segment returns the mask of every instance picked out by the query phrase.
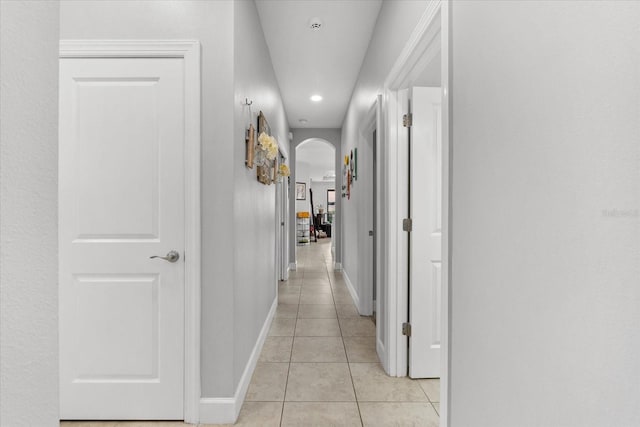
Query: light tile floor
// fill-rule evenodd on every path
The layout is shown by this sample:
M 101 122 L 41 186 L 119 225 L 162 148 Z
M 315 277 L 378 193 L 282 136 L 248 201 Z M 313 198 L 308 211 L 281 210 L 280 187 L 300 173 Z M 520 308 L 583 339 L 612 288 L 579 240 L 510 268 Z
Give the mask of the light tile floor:
M 375 327 L 371 318 L 359 316 L 341 274 L 333 271 L 329 239 L 324 239 L 305 247 L 298 247 L 298 270 L 290 273 L 289 281 L 279 283 L 279 304 L 268 336 L 265 343 L 236 426 L 399 426 L 439 427 L 439 380 L 416 380 L 387 377 L 378 361 L 375 345 Z M 61 427 L 185 427 L 183 422 L 62 422 Z

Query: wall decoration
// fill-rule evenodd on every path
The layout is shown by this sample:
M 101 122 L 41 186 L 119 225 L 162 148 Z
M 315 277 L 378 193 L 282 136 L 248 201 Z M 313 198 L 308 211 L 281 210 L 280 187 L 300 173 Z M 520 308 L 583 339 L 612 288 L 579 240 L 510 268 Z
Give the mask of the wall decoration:
M 289 177 L 290 177 L 290 170 L 288 166 L 284 163 L 281 163 L 278 168 L 278 173 L 277 171 L 278 178 Z
M 306 183 L 302 182 L 296 182 L 295 192 L 296 200 L 306 200 Z
M 351 150 L 350 153 L 349 167 L 349 171 L 351 175 L 352 178 L 353 176 L 354 167 L 353 156 L 353 150 Z
M 327 192 L 327 213 L 334 213 L 335 211 L 335 189 L 328 189 Z
M 277 171 L 276 160 L 279 150 L 278 144 L 275 138 L 270 135 L 271 130 L 265 117 L 260 110 L 258 117 L 258 134 L 257 143 L 255 146 L 254 161 L 257 166 L 256 171 L 258 181 L 262 184 L 269 185 L 275 182 Z
M 353 155 L 354 153 L 353 164 L 353 179 L 356 180 L 357 180 L 357 148 L 354 148 Z
M 269 185 L 271 182 L 269 171 L 269 167 L 267 166 L 257 166 L 256 171 L 257 169 L 257 180 L 261 183 L 267 185 Z
M 255 129 L 252 123 L 247 131 L 246 142 L 246 153 L 245 164 L 248 168 L 252 169 L 254 165 L 254 160 L 255 138 Z
M 271 130 L 269 125 L 262 111 L 260 111 L 258 117 L 258 134 L 264 133 L 268 135 L 271 135 Z

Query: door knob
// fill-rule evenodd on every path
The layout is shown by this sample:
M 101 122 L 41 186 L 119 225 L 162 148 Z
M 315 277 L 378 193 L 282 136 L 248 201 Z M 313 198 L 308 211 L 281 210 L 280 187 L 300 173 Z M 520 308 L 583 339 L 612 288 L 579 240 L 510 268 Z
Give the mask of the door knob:
M 150 259 L 159 258 L 165 260 L 169 262 L 174 263 L 179 260 L 180 256 L 178 252 L 174 250 L 169 251 L 166 256 L 151 256 Z

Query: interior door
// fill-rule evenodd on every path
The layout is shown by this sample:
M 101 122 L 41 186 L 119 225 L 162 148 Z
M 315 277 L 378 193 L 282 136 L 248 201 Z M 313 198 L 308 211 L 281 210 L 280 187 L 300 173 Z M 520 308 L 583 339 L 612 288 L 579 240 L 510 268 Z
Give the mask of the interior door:
M 411 332 L 409 340 L 409 376 L 413 378 L 440 378 L 441 308 L 441 279 L 442 251 L 441 247 L 442 193 L 442 170 L 441 89 L 415 87 L 410 92 L 412 112 L 412 121 L 410 128 L 410 215 L 412 222 L 410 242 L 409 322 L 411 326 Z
M 70 58 L 60 60 L 59 237 L 60 246 L 59 299 L 61 419 L 183 419 L 184 335 L 184 75 L 182 58 Z M 173 250 L 179 257 L 167 256 Z

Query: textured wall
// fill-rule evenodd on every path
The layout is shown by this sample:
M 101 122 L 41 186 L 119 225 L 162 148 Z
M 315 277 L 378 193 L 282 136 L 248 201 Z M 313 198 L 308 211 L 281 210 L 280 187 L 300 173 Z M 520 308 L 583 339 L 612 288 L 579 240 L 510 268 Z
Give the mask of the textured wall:
M 450 423 L 453 427 L 606 426 L 628 427 L 640 425 L 640 361 L 640 47 L 640 2 L 475 2 L 452 2 L 453 188 L 452 200 L 451 397 Z
M 360 132 L 367 119 L 367 115 L 376 100 L 377 95 L 383 93 L 384 81 L 405 45 L 428 4 L 429 0 L 403 1 L 385 1 L 382 6 L 371 41 L 358 78 L 342 128 L 342 156 L 349 154 L 352 149 L 358 148 L 359 158 L 359 172 L 363 177 L 361 166 L 362 155 L 366 152 L 365 146 L 367 142 L 361 137 Z M 366 230 L 360 227 L 359 220 L 366 212 L 371 210 L 371 203 L 367 193 L 366 183 L 359 180 L 355 182 L 350 201 L 342 198 L 344 208 L 342 213 L 344 234 L 343 239 L 343 267 L 361 298 L 364 293 L 364 282 L 359 275 L 359 270 L 364 264 L 362 258 L 369 256 L 368 249 L 364 239 L 367 239 Z M 380 153 L 378 162 L 385 162 Z M 378 236 L 382 239 L 383 235 L 379 232 Z
M 0 79 L 1 83 L 0 126 L 0 246 L 0 426 L 54 426 L 58 424 L 57 259 L 57 146 L 59 2 L 45 1 L 1 1 L 0 6 Z
M 220 159 L 232 159 L 234 155 L 233 136 L 233 73 L 233 1 L 130 1 L 96 0 L 74 1 L 62 0 L 61 5 L 61 39 L 197 39 L 201 42 L 202 96 L 202 181 L 201 185 L 202 235 L 202 396 L 211 397 L 229 396 L 234 393 L 233 354 L 227 345 L 220 345 L 221 341 L 231 346 L 234 331 L 229 327 L 233 320 L 233 252 L 233 227 L 228 226 L 233 220 L 233 192 L 229 190 L 228 182 L 233 173 L 233 162 Z
M 269 124 L 272 133 L 287 156 L 289 150 L 289 130 L 280 93 L 255 4 L 251 1 L 235 1 L 234 6 L 234 54 L 235 124 L 233 141 L 235 177 L 233 184 L 234 204 L 235 251 L 234 318 L 233 322 L 234 340 L 234 362 L 235 382 L 237 386 L 276 295 L 277 282 L 275 249 L 276 239 L 276 185 L 265 186 L 256 180 L 256 168 L 249 169 L 244 166 L 245 153 L 244 134 L 249 123 L 257 124 L 257 113 L 262 110 Z M 248 108 L 242 105 L 246 97 L 252 101 L 250 119 Z

